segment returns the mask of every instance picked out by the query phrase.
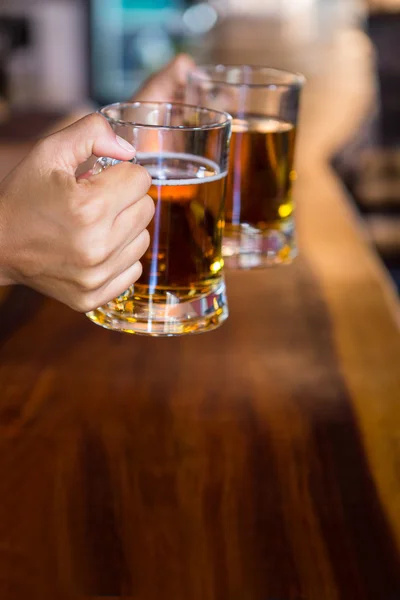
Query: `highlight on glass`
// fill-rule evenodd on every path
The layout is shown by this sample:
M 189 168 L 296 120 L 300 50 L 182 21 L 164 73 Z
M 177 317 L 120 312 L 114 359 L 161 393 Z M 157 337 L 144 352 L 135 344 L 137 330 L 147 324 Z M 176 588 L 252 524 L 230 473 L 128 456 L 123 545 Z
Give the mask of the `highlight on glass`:
M 101 108 L 100 113 L 105 116 L 116 133 L 132 144 L 136 150 L 136 162 L 148 170 L 153 180 L 149 193 L 155 203 L 155 215 L 149 229 L 151 240 L 150 247 L 142 260 L 143 270 L 141 278 L 122 295 L 87 315 L 93 322 L 109 329 L 155 336 L 182 335 L 209 331 L 221 325 L 228 316 L 228 310 L 223 272 L 222 241 L 224 222 L 224 206 L 229 144 L 231 132 L 231 117 L 227 113 L 183 104 L 167 103 L 136 102 L 115 104 Z M 106 168 L 116 162 L 103 157 L 97 164 L 98 169 Z
M 233 117 L 231 146 L 226 201 L 226 222 L 223 251 L 226 266 L 242 268 L 262 267 L 290 263 L 297 254 L 296 233 L 294 215 L 293 185 L 296 178 L 294 167 L 295 148 L 300 98 L 305 79 L 302 75 L 265 67 L 212 65 L 200 67 L 190 74 L 187 89 L 187 101 L 230 113 Z

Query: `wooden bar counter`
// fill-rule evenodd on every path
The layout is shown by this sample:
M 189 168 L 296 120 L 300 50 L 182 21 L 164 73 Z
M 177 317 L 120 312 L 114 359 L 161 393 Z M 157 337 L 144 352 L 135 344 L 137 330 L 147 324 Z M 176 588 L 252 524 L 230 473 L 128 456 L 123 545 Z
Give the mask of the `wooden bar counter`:
M 397 299 L 389 279 L 367 241 L 355 211 L 326 163 L 330 152 L 355 126 L 372 93 L 366 65 L 355 86 L 349 61 L 332 63 L 323 85 L 311 76 L 304 101 L 302 132 L 298 150 L 299 178 L 297 191 L 300 256 L 291 267 L 227 274 L 231 317 L 223 327 L 208 335 L 171 339 L 151 339 L 109 332 L 93 325 L 85 317 L 26 288 L 3 289 L 0 314 L 0 600 L 73 600 L 77 599 L 194 600 L 400 600 L 400 342 Z M 4 144 L 0 146 L 0 162 L 4 174 L 26 150 L 26 145 Z

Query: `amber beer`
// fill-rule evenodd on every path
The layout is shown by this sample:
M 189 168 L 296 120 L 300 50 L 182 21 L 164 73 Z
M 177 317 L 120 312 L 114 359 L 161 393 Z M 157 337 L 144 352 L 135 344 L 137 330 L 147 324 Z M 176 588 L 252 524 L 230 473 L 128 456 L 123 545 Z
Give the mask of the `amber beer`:
M 244 226 L 249 226 L 267 237 L 272 232 L 288 231 L 293 225 L 293 210 L 292 185 L 294 177 L 293 167 L 296 130 L 293 124 L 283 120 L 261 116 L 246 116 L 246 120 L 234 119 L 232 125 L 232 133 L 226 201 L 226 239 L 237 234 Z M 280 248 L 280 258 L 284 260 L 291 250 L 288 246 Z
M 155 203 L 155 215 L 149 228 L 151 243 L 146 255 L 142 258 L 143 274 L 132 290 L 115 301 L 115 308 L 129 312 L 132 308 L 130 305 L 138 295 L 141 299 L 150 298 L 153 303 L 180 302 L 202 297 L 215 287 L 220 279 L 223 265 L 222 254 L 222 237 L 224 220 L 222 199 L 225 191 L 226 172 L 221 174 L 217 165 L 207 159 L 185 154 L 150 155 L 138 155 L 138 162 L 152 174 L 153 182 L 149 192 Z

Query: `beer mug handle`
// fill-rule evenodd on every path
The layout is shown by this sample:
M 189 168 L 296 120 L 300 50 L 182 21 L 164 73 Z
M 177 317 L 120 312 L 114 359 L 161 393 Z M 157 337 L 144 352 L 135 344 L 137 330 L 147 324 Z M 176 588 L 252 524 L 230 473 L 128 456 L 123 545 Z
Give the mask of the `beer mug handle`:
M 106 157 L 101 157 L 96 160 L 96 161 L 93 168 L 92 169 L 92 173 L 93 175 L 97 175 L 101 173 L 103 171 L 124 161 L 113 159 Z M 135 163 L 136 163 L 136 158 L 133 159 L 128 162 Z
M 98 175 L 103 171 L 117 164 L 124 162 L 124 161 L 113 159 L 106 157 L 99 157 L 96 161 L 92 169 L 92 175 Z M 129 288 L 118 297 L 117 301 L 122 301 L 126 300 L 130 293 L 132 288 Z M 136 163 L 136 158 L 135 158 L 128 162 Z

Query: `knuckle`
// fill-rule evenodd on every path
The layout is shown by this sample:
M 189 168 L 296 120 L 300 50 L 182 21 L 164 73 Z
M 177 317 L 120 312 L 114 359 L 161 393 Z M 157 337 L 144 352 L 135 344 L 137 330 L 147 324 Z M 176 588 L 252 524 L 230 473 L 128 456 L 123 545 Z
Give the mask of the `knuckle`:
M 124 194 L 131 197 L 136 201 L 137 201 L 147 194 L 152 183 L 150 174 L 145 168 L 139 165 L 127 162 L 123 162 L 110 169 L 108 183 L 110 191 L 115 195 L 115 185 Z
M 148 170 L 143 167 L 139 165 L 138 166 L 142 174 L 143 179 L 144 181 L 144 185 L 146 188 L 146 193 L 150 188 L 152 184 L 152 178 Z
M 110 127 L 105 117 L 98 113 L 94 112 L 87 116 L 85 119 L 87 127 L 93 130 L 101 132 L 108 131 Z
M 144 256 L 148 249 L 150 245 L 150 236 L 148 230 L 143 230 L 136 238 L 132 245 L 130 255 L 130 262 L 132 266 L 137 262 Z
M 96 290 L 103 286 L 107 278 L 102 270 L 90 269 L 85 269 L 78 275 L 76 279 L 76 283 L 81 291 L 85 293 Z
M 91 245 L 81 250 L 81 259 L 84 266 L 91 268 L 96 267 L 102 263 L 107 257 L 107 253 L 104 247 L 98 246 L 91 246 Z
M 132 265 L 132 267 L 129 271 L 129 279 L 132 285 L 133 282 L 134 283 L 139 280 L 143 272 L 143 267 L 142 263 L 138 260 Z
M 140 278 L 143 272 L 143 266 L 141 262 L 139 260 L 136 264 L 136 270 L 137 272 L 136 277 L 136 281 Z
M 149 247 L 150 243 L 150 235 L 147 229 L 146 229 L 141 233 L 140 238 L 140 244 L 142 252 L 141 256 L 142 255 L 146 252 Z
M 104 243 L 98 243 L 94 238 L 94 236 L 84 235 L 75 239 L 73 243 L 73 247 L 75 254 L 76 262 L 80 268 L 87 269 L 96 267 L 104 262 L 108 257 L 108 250 Z
M 140 197 L 146 195 L 151 186 L 152 182 L 151 176 L 147 169 L 140 165 L 134 164 L 130 164 L 131 172 L 132 182 L 137 193 Z
M 98 307 L 98 303 L 96 303 L 95 298 L 91 295 L 84 293 L 82 293 L 77 295 L 77 296 L 72 304 L 72 308 L 78 312 L 82 313 L 86 313 Z
M 147 193 L 143 198 L 142 200 L 146 217 L 147 224 L 149 224 L 154 216 L 155 210 L 155 204 L 152 198 Z
M 83 194 L 75 193 L 69 198 L 68 207 L 69 214 L 76 226 L 83 227 L 92 226 L 98 222 L 102 216 L 102 203 L 97 199 L 95 201 L 88 198 Z

